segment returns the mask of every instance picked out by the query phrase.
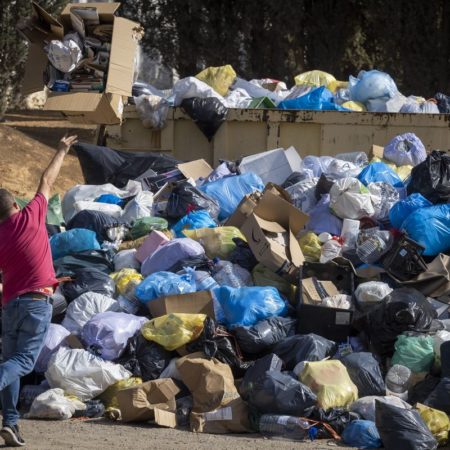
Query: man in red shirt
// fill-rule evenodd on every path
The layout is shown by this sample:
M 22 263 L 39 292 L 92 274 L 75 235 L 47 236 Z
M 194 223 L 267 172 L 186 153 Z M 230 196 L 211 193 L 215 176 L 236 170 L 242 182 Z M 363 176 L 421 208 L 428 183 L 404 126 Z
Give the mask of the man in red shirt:
M 21 211 L 13 197 L 6 189 L 0 189 L 0 269 L 3 277 L 2 316 L 2 351 L 3 361 L 0 365 L 0 384 L 3 418 L 3 427 L 0 432 L 7 446 L 25 446 L 24 442 L 20 435 L 17 423 L 20 416 L 17 410 L 20 384 L 20 378 L 32 371 L 45 339 L 52 315 L 51 297 L 57 281 L 55 277 L 51 252 L 46 227 L 46 215 L 51 189 L 59 173 L 65 156 L 76 141 L 76 136 L 62 138 L 58 146 L 58 150 L 42 176 L 38 190 L 33 200 Z

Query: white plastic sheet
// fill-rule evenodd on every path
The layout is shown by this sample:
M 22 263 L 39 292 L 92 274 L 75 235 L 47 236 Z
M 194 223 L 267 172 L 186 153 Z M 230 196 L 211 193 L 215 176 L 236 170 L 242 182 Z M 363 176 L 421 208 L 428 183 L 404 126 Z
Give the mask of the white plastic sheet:
M 45 375 L 49 385 L 53 388 L 62 388 L 66 394 L 73 395 L 84 401 L 89 400 L 101 394 L 110 386 L 121 380 L 127 379 L 132 375 L 123 366 L 106 361 L 82 349 L 71 349 L 61 348 L 50 358 L 49 367 Z
M 209 98 L 211 97 L 216 98 L 220 101 L 226 106 L 226 100 L 212 88 L 207 84 L 200 80 L 195 77 L 186 77 L 176 82 L 173 88 L 172 94 L 173 106 L 179 106 L 184 99 L 195 98 L 193 97 L 202 98 Z

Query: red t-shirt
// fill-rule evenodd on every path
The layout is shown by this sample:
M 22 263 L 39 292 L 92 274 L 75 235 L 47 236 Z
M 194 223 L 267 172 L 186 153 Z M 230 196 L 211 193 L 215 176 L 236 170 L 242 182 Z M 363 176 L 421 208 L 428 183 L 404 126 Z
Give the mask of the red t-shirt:
M 23 294 L 47 287 L 57 285 L 46 226 L 47 200 L 42 194 L 38 193 L 30 203 L 21 211 L 13 215 L 0 225 L 0 269 L 3 274 L 3 305 Z

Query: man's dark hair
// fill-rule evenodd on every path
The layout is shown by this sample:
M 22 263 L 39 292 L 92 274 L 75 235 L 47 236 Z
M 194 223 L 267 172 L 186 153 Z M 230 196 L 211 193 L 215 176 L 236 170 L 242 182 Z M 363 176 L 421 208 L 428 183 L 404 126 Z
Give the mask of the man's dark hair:
M 15 199 L 11 193 L 5 189 L 0 188 L 0 221 L 7 219 L 11 210 L 12 209 L 15 202 Z

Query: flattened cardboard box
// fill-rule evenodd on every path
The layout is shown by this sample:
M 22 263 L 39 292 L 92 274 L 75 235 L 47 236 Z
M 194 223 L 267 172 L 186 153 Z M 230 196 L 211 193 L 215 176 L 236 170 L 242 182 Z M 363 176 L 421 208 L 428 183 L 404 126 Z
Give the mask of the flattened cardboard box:
M 169 296 L 162 297 L 158 299 L 152 300 L 147 303 L 148 308 L 153 317 L 159 317 L 167 314 L 176 313 L 205 314 L 211 318 L 215 319 L 213 300 L 212 295 L 210 291 L 200 291 L 193 293 Z
M 321 305 L 324 298 L 336 295 L 340 293 L 334 283 L 330 281 L 319 281 L 314 277 L 309 278 L 302 279 L 302 286 L 303 302 L 306 304 L 317 305 Z
M 42 75 L 45 70 L 48 61 L 43 49 L 46 41 L 55 38 L 60 38 L 60 27 L 64 26 L 64 36 L 72 29 L 70 14 L 72 8 L 82 9 L 96 7 L 101 23 L 112 24 L 113 28 L 110 57 L 105 90 L 103 93 L 78 92 L 56 93 L 50 92 L 44 110 L 61 112 L 73 122 L 91 124 L 117 124 L 121 122 L 124 105 L 123 97 L 127 98 L 132 95 L 132 89 L 134 74 L 135 58 L 142 31 L 140 24 L 114 15 L 121 3 L 95 3 L 79 4 L 68 4 L 57 21 L 38 6 L 33 6 L 39 17 L 44 16 L 47 22 L 52 22 L 51 29 L 53 34 L 42 34 L 38 35 L 22 29 L 22 33 L 26 35 L 32 42 L 25 71 L 22 93 L 26 95 L 43 89 Z
M 298 268 L 304 263 L 304 256 L 296 237 L 310 218 L 287 201 L 288 196 L 280 187 L 273 185 L 268 185 L 260 199 L 248 198 L 239 205 L 236 212 L 227 223 L 239 226 L 257 260 L 270 269 L 292 283 L 296 283 L 298 279 Z M 271 233 L 286 233 L 288 245 L 284 246 L 277 241 L 269 237 Z

